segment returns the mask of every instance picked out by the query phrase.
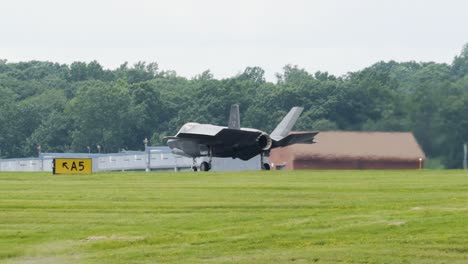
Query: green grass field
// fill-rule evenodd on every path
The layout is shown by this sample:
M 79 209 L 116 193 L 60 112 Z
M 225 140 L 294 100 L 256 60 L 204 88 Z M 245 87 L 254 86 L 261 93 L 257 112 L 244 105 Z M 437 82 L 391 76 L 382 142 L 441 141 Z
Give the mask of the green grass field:
M 272 171 L 267 172 L 217 173 L 154 173 L 132 172 L 99 173 L 88 176 L 55 176 L 45 173 L 0 173 L 0 263 L 324 263 L 468 263 L 468 173 L 461 171 L 300 171 L 292 172 Z

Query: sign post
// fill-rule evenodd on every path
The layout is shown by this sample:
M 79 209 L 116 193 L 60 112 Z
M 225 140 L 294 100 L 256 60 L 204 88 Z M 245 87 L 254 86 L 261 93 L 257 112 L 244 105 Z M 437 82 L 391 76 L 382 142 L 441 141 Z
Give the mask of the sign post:
M 467 167 L 467 160 L 468 156 L 467 145 L 466 142 L 463 146 L 464 152 L 463 167 L 466 171 Z
M 53 163 L 53 174 L 91 174 L 92 172 L 92 159 L 90 158 L 54 158 Z

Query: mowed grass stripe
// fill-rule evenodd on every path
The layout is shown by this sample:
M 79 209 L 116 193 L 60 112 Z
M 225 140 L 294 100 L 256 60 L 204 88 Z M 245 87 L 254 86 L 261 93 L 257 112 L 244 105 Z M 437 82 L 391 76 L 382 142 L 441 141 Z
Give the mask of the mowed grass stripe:
M 294 172 L 273 171 L 269 172 L 203 173 L 159 173 L 129 172 L 99 173 L 83 176 L 55 176 L 45 173 L 0 173 L 0 263 L 217 263 L 309 263 L 313 262 L 324 263 L 349 262 L 362 263 L 466 263 L 468 256 L 468 173 L 461 171 L 298 171 Z

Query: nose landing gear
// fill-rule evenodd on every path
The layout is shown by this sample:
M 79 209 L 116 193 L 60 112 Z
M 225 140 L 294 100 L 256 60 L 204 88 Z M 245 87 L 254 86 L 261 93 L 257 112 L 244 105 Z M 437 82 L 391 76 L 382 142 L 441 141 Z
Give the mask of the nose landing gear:
M 209 160 L 207 161 L 203 161 L 200 165 L 200 171 L 207 171 L 211 170 L 212 166 L 212 149 L 210 145 L 208 149 L 208 154 Z M 196 162 L 196 158 L 193 158 L 193 163 L 192 170 L 196 172 L 197 170 Z
M 193 162 L 192 169 L 195 173 L 196 172 L 198 171 L 196 164 L 196 158 L 193 158 Z

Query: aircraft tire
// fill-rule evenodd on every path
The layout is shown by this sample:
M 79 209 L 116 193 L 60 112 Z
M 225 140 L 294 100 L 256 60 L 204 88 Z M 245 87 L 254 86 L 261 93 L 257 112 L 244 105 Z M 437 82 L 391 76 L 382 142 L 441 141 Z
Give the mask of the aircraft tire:
M 265 170 L 270 170 L 271 169 L 269 164 L 268 163 L 264 163 L 262 166 L 262 169 Z
M 203 171 L 209 171 L 211 168 L 209 163 L 205 161 L 201 163 L 200 166 L 200 170 Z

